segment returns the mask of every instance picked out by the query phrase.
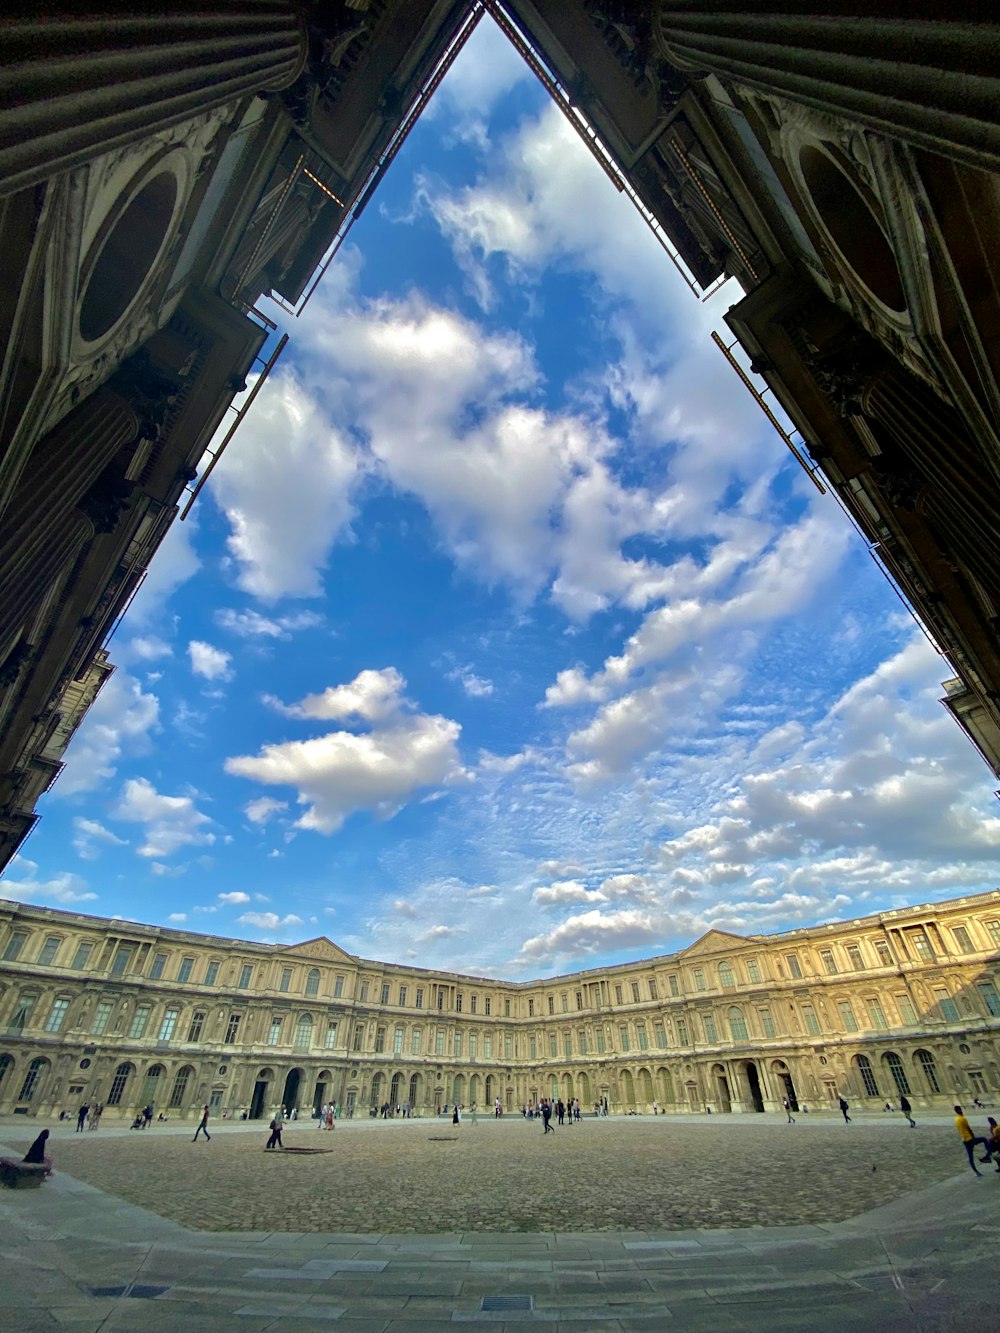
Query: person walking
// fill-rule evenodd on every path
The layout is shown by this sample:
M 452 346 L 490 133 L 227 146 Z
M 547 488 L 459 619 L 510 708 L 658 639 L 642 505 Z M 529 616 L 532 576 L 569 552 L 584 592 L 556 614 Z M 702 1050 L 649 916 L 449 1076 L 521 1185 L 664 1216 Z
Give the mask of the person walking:
M 788 1098 L 787 1097 L 783 1099 L 783 1107 L 786 1111 L 787 1119 L 786 1123 L 792 1124 L 795 1123 L 794 1119 L 791 1113 L 791 1106 Z
M 845 1123 L 851 1123 L 851 1117 L 848 1115 L 849 1105 L 845 1098 L 842 1095 L 839 1099 L 839 1107 L 843 1116 Z
M 270 1136 L 265 1146 L 267 1150 L 272 1150 L 276 1148 L 283 1148 L 281 1136 L 282 1130 L 282 1120 L 279 1114 L 274 1117 L 270 1123 L 269 1127 L 271 1131 Z
M 973 1131 L 960 1105 L 954 1105 L 955 1126 L 967 1153 L 970 1167 L 977 1176 L 983 1175 L 975 1167 L 974 1148 L 977 1144 L 983 1145 L 986 1150 L 986 1156 L 980 1158 L 979 1161 L 986 1163 L 990 1161 L 991 1147 L 987 1139 L 981 1136 L 975 1136 Z
M 192 1142 L 196 1142 L 200 1133 L 204 1134 L 205 1139 L 210 1141 L 211 1137 L 208 1132 L 207 1127 L 209 1116 L 209 1108 L 207 1104 L 203 1108 L 202 1116 L 196 1129 L 195 1135 Z
M 543 1133 L 554 1132 L 550 1122 L 552 1111 L 551 1105 L 547 1100 L 543 1100 L 542 1107 L 542 1115 L 544 1127 Z
M 910 1128 L 916 1128 L 916 1123 L 911 1114 L 911 1105 L 905 1095 L 900 1095 L 900 1109 L 908 1121 Z

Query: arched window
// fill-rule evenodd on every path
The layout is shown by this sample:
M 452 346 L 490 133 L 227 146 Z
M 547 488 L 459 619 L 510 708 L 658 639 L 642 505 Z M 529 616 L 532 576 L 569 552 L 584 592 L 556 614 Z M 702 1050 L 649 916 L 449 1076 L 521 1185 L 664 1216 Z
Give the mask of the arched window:
M 194 1072 L 193 1066 L 183 1066 L 176 1074 L 169 1103 L 170 1108 L 179 1108 L 183 1106 L 189 1081 Z
M 294 1035 L 293 1048 L 297 1050 L 307 1050 L 312 1046 L 313 1024 L 312 1014 L 305 1013 L 300 1015 L 297 1021 Z
M 630 1071 L 624 1070 L 621 1076 L 623 1099 L 626 1106 L 633 1109 L 636 1100 L 633 1079 Z
M 724 961 L 719 964 L 718 972 L 721 986 L 725 988 L 731 988 L 735 986 L 735 979 L 733 969 L 730 963 Z
M 856 1058 L 856 1064 L 861 1076 L 867 1096 L 876 1097 L 880 1096 L 879 1090 L 869 1057 L 859 1054 Z
M 26 1102 L 32 1100 L 37 1089 L 41 1078 L 49 1063 L 46 1059 L 40 1057 L 33 1060 L 30 1064 L 20 1091 L 19 1101 Z
M 675 1099 L 672 1076 L 667 1069 L 661 1068 L 658 1072 L 658 1079 L 660 1090 L 660 1095 L 661 1101 L 667 1104 L 673 1103 Z
M 900 1057 L 894 1052 L 888 1052 L 884 1057 L 884 1061 L 889 1069 L 898 1091 L 902 1095 L 908 1095 L 911 1090 Z
M 126 1062 L 119 1065 L 115 1072 L 107 1100 L 108 1106 L 117 1106 L 121 1104 L 125 1088 L 134 1067 L 131 1063 Z
M 641 1094 L 641 1099 L 643 1103 L 650 1105 L 654 1099 L 652 1077 L 649 1069 L 643 1069 L 639 1071 L 639 1079 Z
M 371 1087 L 371 1105 L 376 1106 L 380 1105 L 385 1077 L 380 1071 L 373 1076 Z
M 931 1093 L 937 1093 L 941 1091 L 936 1071 L 935 1061 L 932 1054 L 928 1050 L 920 1049 L 915 1054 L 915 1059 L 919 1063 Z
M 408 1100 L 411 1109 L 415 1107 L 418 1103 L 420 1078 L 419 1074 L 413 1074 L 410 1079 Z
M 13 1057 L 9 1054 L 0 1055 L 0 1084 L 1 1086 L 7 1073 L 13 1066 L 14 1062 Z
M 319 990 L 320 976 L 319 969 L 312 968 L 307 975 L 305 990 L 306 996 L 317 996 Z
M 142 1101 L 144 1105 L 156 1105 L 159 1081 L 165 1071 L 162 1065 L 157 1064 L 151 1067 L 146 1073 L 143 1084 Z
M 748 1031 L 746 1021 L 743 1012 L 739 1007 L 733 1006 L 728 1010 L 728 1018 L 733 1041 L 748 1041 Z
M 401 1095 L 400 1097 L 403 1075 L 398 1072 L 393 1075 L 390 1088 L 390 1105 L 394 1108 L 400 1105 Z

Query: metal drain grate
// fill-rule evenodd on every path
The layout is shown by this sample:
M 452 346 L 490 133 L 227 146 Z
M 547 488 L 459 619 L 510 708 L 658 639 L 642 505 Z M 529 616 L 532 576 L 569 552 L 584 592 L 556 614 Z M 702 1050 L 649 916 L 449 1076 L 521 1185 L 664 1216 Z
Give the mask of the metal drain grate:
M 480 1309 L 484 1312 L 491 1311 L 529 1311 L 533 1309 L 533 1297 L 529 1295 L 498 1295 L 494 1296 L 483 1296 Z

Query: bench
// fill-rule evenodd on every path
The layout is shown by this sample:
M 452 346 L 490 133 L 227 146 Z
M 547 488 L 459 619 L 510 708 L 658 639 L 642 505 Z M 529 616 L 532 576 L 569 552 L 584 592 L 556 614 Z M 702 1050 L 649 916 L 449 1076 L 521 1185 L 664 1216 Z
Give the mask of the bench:
M 52 1171 L 51 1159 L 47 1159 L 42 1163 L 26 1163 L 18 1159 L 0 1158 L 0 1183 L 10 1188 L 38 1188 Z

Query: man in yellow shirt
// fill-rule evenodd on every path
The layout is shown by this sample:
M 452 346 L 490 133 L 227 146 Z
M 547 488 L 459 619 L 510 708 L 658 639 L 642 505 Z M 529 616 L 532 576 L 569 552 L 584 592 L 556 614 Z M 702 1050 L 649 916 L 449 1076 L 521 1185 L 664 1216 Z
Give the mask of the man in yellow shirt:
M 982 1174 L 976 1169 L 973 1151 L 976 1144 L 981 1144 L 986 1150 L 986 1155 L 980 1158 L 981 1162 L 988 1163 L 991 1159 L 991 1146 L 986 1138 L 974 1135 L 973 1131 L 960 1105 L 956 1105 L 954 1109 L 955 1113 L 955 1125 L 960 1137 L 967 1152 L 970 1167 L 977 1176 Z

